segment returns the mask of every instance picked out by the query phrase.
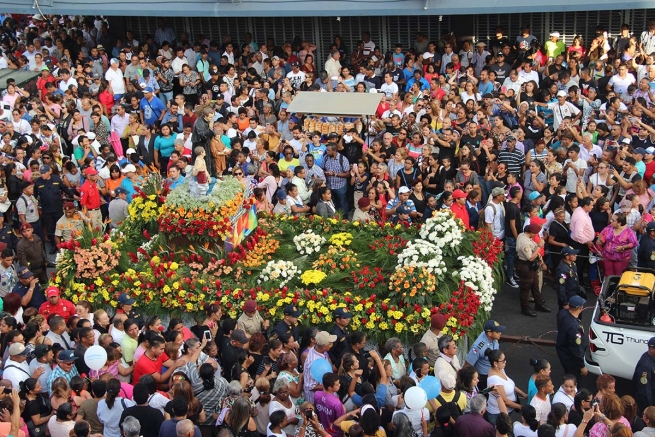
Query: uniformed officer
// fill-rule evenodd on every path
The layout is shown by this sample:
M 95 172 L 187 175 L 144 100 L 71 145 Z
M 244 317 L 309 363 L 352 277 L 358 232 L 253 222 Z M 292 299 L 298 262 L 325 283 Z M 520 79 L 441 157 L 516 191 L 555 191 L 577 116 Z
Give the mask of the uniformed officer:
M 648 350 L 643 353 L 636 366 L 633 376 L 633 381 L 635 396 L 634 396 L 640 410 L 643 411 L 648 407 L 654 405 L 655 401 L 655 336 L 648 341 Z
M 488 374 L 490 367 L 490 363 L 488 359 L 485 355 L 485 351 L 488 349 L 494 350 L 499 349 L 499 345 L 498 341 L 506 328 L 506 326 L 500 324 L 494 320 L 488 320 L 484 326 L 484 330 L 473 343 L 473 345 L 466 357 L 465 366 L 474 366 L 478 372 L 479 380 L 478 386 L 482 387 L 486 387 Z
M 66 202 L 64 205 L 64 215 L 57 220 L 54 233 L 54 240 L 57 246 L 61 243 L 68 241 L 82 234 L 84 226 L 84 218 L 76 212 L 75 206 L 73 202 Z
M 38 309 L 47 301 L 45 294 L 38 281 L 28 267 L 24 266 L 19 268 L 17 273 L 18 281 L 11 290 L 13 293 L 17 293 L 21 298 L 21 304 L 28 302 L 23 306 Z
M 12 226 L 8 224 L 4 221 L 4 215 L 0 214 L 0 243 L 3 243 L 15 253 L 18 240 L 16 235 Z
M 335 324 L 329 333 L 337 336 L 337 340 L 335 341 L 333 346 L 328 352 L 333 363 L 338 367 L 340 367 L 341 359 L 348 345 L 349 339 L 348 340 L 349 333 L 348 326 L 352 318 L 352 314 L 348 312 L 346 308 L 339 307 L 333 313 Z
M 237 328 L 243 330 L 248 338 L 258 332 L 264 332 L 268 329 L 270 321 L 262 318 L 257 309 L 257 304 L 255 300 L 249 299 L 243 306 L 243 312 L 237 320 Z
M 638 250 L 638 267 L 655 269 L 655 222 L 649 222 L 646 227 L 646 235 L 640 239 Z
M 580 286 L 577 272 L 576 261 L 579 251 L 570 246 L 562 248 L 562 259 L 556 269 L 555 273 L 555 277 L 558 281 L 557 288 L 558 305 L 560 310 L 567 308 L 568 301 L 572 297 L 584 293 Z
M 576 295 L 569 298 L 567 308 L 561 309 L 557 315 L 557 327 L 558 333 L 556 343 L 556 350 L 565 374 L 572 374 L 578 377 L 587 375 L 588 372 L 584 363 L 585 338 L 584 333 L 584 328 L 579 318 L 586 300 Z
M 292 335 L 294 339 L 299 339 L 299 330 L 297 324 L 298 318 L 302 313 L 293 305 L 286 305 L 283 310 L 284 317 L 273 329 L 270 335 L 270 339 L 276 339 L 282 334 L 288 334 Z
M 133 306 L 136 300 L 132 298 L 125 293 L 121 293 L 117 299 L 116 314 L 125 314 L 129 319 L 133 319 L 136 321 L 140 328 L 145 324 L 145 320 L 138 312 L 133 309 Z M 113 315 L 110 321 L 113 324 Z
M 40 169 L 40 176 L 35 182 L 34 195 L 39 201 L 39 205 L 41 209 L 41 216 L 44 233 L 48 236 L 52 246 L 50 253 L 54 254 L 57 250 L 54 244 L 56 223 L 63 216 L 63 209 L 62 194 L 64 193 L 73 198 L 73 193 L 69 188 L 64 185 L 59 176 L 51 174 L 51 168 L 47 165 L 42 165 Z

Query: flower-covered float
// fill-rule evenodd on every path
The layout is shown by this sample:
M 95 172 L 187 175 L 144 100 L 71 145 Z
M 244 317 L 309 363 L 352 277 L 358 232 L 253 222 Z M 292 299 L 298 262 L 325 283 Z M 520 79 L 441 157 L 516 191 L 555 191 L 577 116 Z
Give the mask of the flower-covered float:
M 255 298 L 262 316 L 275 320 L 282 318 L 282 307 L 291 303 L 301 310 L 300 324 L 328 327 L 333 323 L 332 314 L 337 307 L 347 307 L 352 314 L 351 328 L 365 331 L 371 340 L 384 340 L 395 335 L 407 342 L 416 341 L 429 326 L 430 316 L 436 312 L 446 314 L 448 322 L 444 329 L 458 339 L 466 335 L 477 335 L 491 310 L 498 285 L 501 279 L 502 244 L 486 231 L 465 231 L 460 222 L 448 211 L 439 211 L 422 226 L 404 227 L 387 223 L 353 223 L 343 220 L 316 217 L 255 216 L 252 197 L 239 181 L 229 177 L 218 184 L 209 195 L 198 198 L 189 195 L 189 188 L 184 183 L 171 191 L 158 175 L 151 175 L 141 186 L 130 205 L 128 219 L 107 236 L 98 230 L 86 230 L 73 241 L 63 243 L 52 282 L 72 301 L 86 300 L 98 307 L 115 306 L 117 296 L 124 292 L 134 298 L 142 314 L 200 315 L 204 304 L 218 302 L 229 317 L 238 318 L 244 301 Z

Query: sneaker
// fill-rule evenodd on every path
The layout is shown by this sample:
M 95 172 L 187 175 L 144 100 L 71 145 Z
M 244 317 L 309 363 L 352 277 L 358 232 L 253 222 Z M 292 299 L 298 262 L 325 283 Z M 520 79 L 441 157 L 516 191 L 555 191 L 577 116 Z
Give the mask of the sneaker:
M 520 279 L 520 278 L 515 272 L 513 276 L 513 277 L 515 281 L 521 280 Z
M 516 282 L 513 277 L 511 278 L 509 278 L 506 282 L 510 287 L 514 288 L 518 288 L 519 286 Z

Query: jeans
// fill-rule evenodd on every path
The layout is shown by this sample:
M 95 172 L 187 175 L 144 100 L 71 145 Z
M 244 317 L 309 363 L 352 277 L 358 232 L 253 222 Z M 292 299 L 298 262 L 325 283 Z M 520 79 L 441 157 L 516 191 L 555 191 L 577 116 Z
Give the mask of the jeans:
M 348 211 L 348 206 L 346 196 L 348 187 L 345 185 L 341 188 L 337 189 L 331 188 L 332 196 L 333 201 L 337 212 L 341 211 L 344 218 L 347 217 Z
M 515 261 L 517 257 L 516 248 L 516 239 L 512 237 L 506 237 L 505 242 L 507 274 L 507 278 L 508 280 L 512 279 L 514 274 L 515 268 Z
M 166 106 L 168 102 L 173 100 L 173 91 L 165 92 L 160 91 L 160 92 L 158 95 L 160 99 L 164 104 L 164 106 Z

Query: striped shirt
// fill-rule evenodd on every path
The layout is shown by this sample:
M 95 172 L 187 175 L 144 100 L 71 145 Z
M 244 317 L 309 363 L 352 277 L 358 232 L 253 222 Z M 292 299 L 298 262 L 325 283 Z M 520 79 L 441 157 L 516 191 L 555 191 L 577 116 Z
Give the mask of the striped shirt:
M 515 174 L 520 175 L 522 172 L 522 168 L 525 162 L 525 157 L 524 153 L 519 150 L 515 148 L 512 152 L 507 149 L 501 150 L 498 156 L 498 161 L 507 165 L 509 172 Z

